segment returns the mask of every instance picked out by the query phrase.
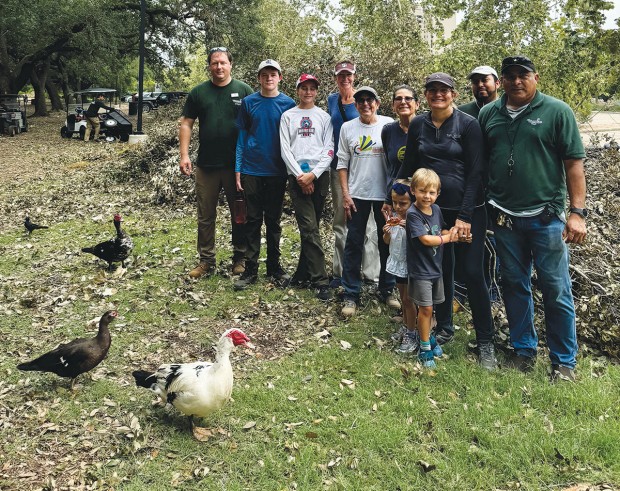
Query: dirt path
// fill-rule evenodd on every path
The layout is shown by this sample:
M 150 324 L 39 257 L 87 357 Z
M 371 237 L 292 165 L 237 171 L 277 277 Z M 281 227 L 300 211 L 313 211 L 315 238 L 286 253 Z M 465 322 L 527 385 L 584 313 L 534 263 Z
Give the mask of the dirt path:
M 4 184 L 9 183 L 18 183 L 25 180 L 39 178 L 51 172 L 57 172 L 63 167 L 75 161 L 80 161 L 84 155 L 89 154 L 99 145 L 85 143 L 76 137 L 72 139 L 62 139 L 60 135 L 60 128 L 64 123 L 65 113 L 53 113 L 47 117 L 29 118 L 29 131 L 18 135 L 14 137 L 0 136 L 0 155 L 2 155 L 2 162 L 0 166 L 0 182 Z
M 592 115 L 591 121 L 580 125 L 580 130 L 584 144 L 589 145 L 591 136 L 597 133 L 600 135 L 607 134 L 613 137 L 616 142 L 620 142 L 620 112 L 597 112 Z
M 114 146 L 125 145 L 117 142 L 96 144 L 83 142 L 77 135 L 70 139 L 60 137 L 60 129 L 64 125 L 66 114 L 62 112 L 55 112 L 46 117 L 29 117 L 29 130 L 14 137 L 0 135 L 0 154 L 2 158 L 0 162 L 0 183 L 18 183 L 25 180 L 39 178 L 81 162 L 86 158 L 92 158 L 109 152 L 109 146 Z

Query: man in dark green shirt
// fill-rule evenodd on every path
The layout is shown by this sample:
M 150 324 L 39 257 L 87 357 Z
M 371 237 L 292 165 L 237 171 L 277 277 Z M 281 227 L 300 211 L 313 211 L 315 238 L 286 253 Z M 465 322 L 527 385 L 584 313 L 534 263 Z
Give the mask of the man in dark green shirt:
M 233 253 L 233 274 L 242 274 L 245 268 L 245 245 L 243 225 L 235 223 L 233 212 L 233 205 L 236 195 L 235 172 L 235 150 L 238 132 L 235 123 L 242 98 L 254 92 L 248 85 L 231 77 L 232 63 L 232 56 L 229 50 L 224 47 L 210 49 L 207 60 L 211 79 L 192 89 L 185 102 L 179 130 L 180 152 L 180 169 L 182 174 L 189 176 L 192 171 L 192 163 L 189 156 L 189 146 L 194 122 L 199 119 L 199 148 L 195 171 L 195 187 L 198 215 L 198 235 L 197 246 L 200 262 L 188 275 L 193 278 L 199 278 L 213 273 L 216 265 L 215 250 L 215 230 L 217 205 L 220 189 L 224 189 L 231 214 Z
M 458 106 L 458 109 L 476 118 L 477 118 L 481 108 L 485 105 L 496 100 L 499 97 L 497 91 L 500 85 L 497 73 L 491 66 L 478 66 L 472 70 L 468 76 L 471 84 L 471 88 L 474 98 L 472 102 Z
M 531 271 L 534 264 L 543 298 L 547 340 L 551 361 L 551 380 L 573 380 L 577 352 L 576 319 L 569 272 L 569 255 L 566 243 L 582 243 L 586 238 L 585 205 L 586 187 L 583 161 L 585 153 L 573 112 L 566 103 L 537 91 L 538 74 L 531 59 L 521 56 L 511 56 L 502 61 L 502 84 L 505 94 L 499 99 L 483 107 L 478 117 L 487 144 L 489 173 L 487 198 L 493 212 L 497 250 L 499 256 L 504 300 L 514 352 L 509 361 L 512 366 L 526 372 L 533 368 L 537 351 L 538 337 L 534 322 L 534 305 L 531 288 Z M 570 201 L 569 216 L 565 214 L 566 190 Z

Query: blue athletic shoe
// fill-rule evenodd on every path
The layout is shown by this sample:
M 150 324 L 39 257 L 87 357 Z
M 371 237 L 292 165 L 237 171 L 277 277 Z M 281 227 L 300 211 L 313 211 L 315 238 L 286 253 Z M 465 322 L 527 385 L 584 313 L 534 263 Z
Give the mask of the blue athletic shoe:
M 434 358 L 433 351 L 423 351 L 421 350 L 418 355 L 418 359 L 423 366 L 423 367 L 428 368 L 432 368 L 432 369 L 436 368 L 436 364 Z
M 443 351 L 441 345 L 437 343 L 437 341 L 434 335 L 431 335 L 430 338 L 431 348 L 433 355 L 437 358 L 441 358 L 443 355 Z

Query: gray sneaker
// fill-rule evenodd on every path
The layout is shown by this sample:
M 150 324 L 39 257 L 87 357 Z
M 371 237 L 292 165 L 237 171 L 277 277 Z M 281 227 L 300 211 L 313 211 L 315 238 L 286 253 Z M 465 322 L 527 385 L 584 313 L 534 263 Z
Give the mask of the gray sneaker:
M 404 334 L 408 331 L 407 327 L 405 325 L 401 325 L 399 329 L 390 335 L 390 340 L 396 344 L 400 344 L 402 342 Z
M 552 364 L 551 369 L 550 377 L 550 381 L 553 383 L 560 381 L 575 382 L 575 375 L 574 370 L 568 367 L 560 365 Z
M 493 371 L 497 369 L 497 361 L 495 355 L 495 348 L 493 342 L 487 343 L 481 343 L 478 345 L 479 355 L 479 364 L 484 368 L 490 371 Z
M 404 354 L 415 354 L 419 351 L 420 343 L 418 333 L 417 331 L 410 331 L 408 330 L 403 336 L 401 345 L 395 350 L 397 353 Z

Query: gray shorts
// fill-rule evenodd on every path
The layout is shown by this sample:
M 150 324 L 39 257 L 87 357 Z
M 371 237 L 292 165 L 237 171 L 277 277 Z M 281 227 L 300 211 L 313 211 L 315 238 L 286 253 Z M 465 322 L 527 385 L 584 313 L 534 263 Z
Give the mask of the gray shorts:
M 443 280 L 442 277 L 433 280 L 415 279 L 409 278 L 408 285 L 408 295 L 412 302 L 418 306 L 425 307 L 443 303 L 445 300 Z

